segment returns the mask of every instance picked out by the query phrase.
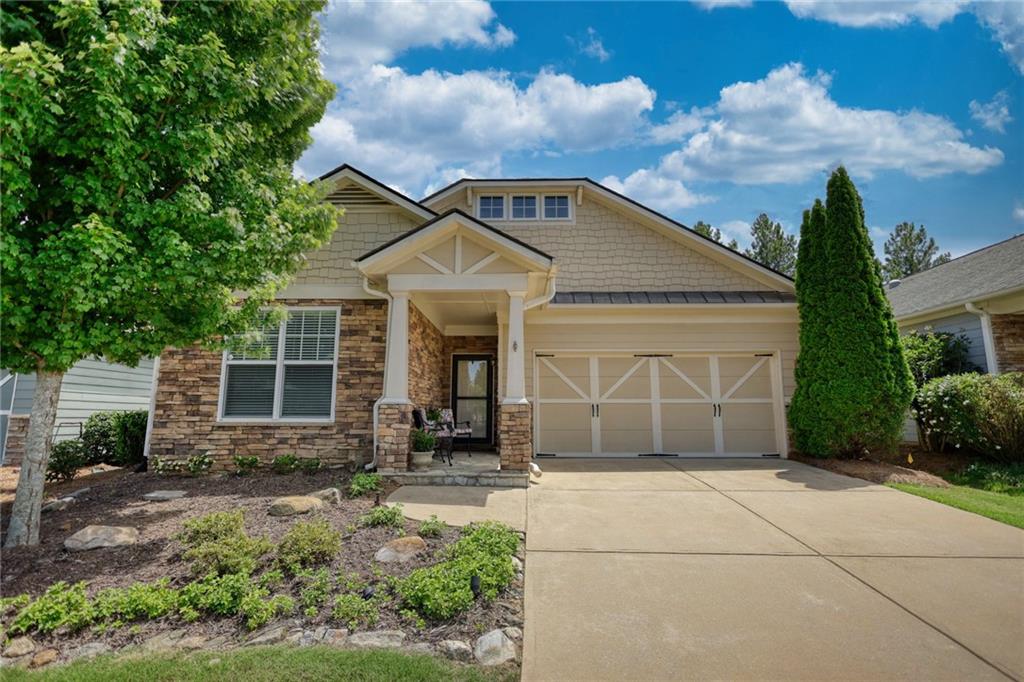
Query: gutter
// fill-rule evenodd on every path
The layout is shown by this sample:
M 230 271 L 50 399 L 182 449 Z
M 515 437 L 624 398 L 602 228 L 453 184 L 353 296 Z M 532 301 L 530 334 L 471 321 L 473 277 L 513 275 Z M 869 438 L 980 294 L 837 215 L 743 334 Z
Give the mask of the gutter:
M 525 302 L 523 309 L 525 311 L 530 309 L 550 302 L 555 297 L 555 276 L 558 267 L 553 265 L 548 271 L 546 281 L 545 292 L 540 296 L 529 301 Z
M 978 307 L 972 302 L 968 302 L 963 306 L 968 312 L 979 316 L 982 330 L 983 343 L 985 352 L 987 369 L 990 374 L 996 375 L 1000 374 L 995 350 L 991 322 L 991 315 L 986 311 Z
M 388 384 L 388 351 L 391 341 L 391 319 L 390 310 L 392 298 L 389 294 L 369 287 L 369 278 L 364 276 L 362 280 L 362 289 L 372 297 L 388 300 L 386 326 L 383 387 L 385 391 Z M 364 465 L 364 470 L 369 471 L 377 468 L 379 407 L 385 397 L 384 392 L 373 404 L 372 410 L 373 446 L 371 461 Z

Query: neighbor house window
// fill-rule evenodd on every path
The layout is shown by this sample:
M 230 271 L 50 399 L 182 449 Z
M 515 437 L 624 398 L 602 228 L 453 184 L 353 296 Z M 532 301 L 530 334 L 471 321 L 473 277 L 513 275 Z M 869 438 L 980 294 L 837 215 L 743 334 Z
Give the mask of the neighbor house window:
M 530 195 L 520 196 L 512 195 L 511 217 L 514 219 L 537 219 L 537 197 Z
M 332 416 L 338 340 L 338 311 L 334 309 L 291 309 L 281 325 L 264 325 L 253 338 L 240 339 L 226 352 L 222 393 L 222 418 L 231 419 L 328 419 Z
M 504 219 L 505 215 L 504 208 L 504 195 L 486 195 L 479 197 L 479 207 L 478 214 L 481 219 Z
M 544 219 L 567 219 L 570 217 L 569 212 L 569 195 L 553 195 L 544 197 Z

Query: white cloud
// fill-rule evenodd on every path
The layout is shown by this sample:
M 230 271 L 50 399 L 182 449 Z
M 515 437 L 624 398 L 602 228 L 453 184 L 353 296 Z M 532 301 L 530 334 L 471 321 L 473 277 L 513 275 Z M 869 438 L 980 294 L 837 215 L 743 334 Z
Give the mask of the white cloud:
M 973 10 L 983 24 L 991 30 L 1004 51 L 1015 65 L 1019 73 L 1024 74 L 1024 3 L 1017 1 L 1007 2 L 978 2 L 973 5 Z
M 655 144 L 661 144 L 677 141 L 688 135 L 696 132 L 704 126 L 706 116 L 708 112 L 693 107 L 690 112 L 677 111 L 673 113 L 665 123 L 652 126 L 648 134 L 650 141 Z
M 735 7 L 749 7 L 753 5 L 753 0 L 693 0 L 694 3 L 707 10 L 711 10 L 720 8 Z
M 1015 221 L 1024 222 L 1024 203 L 1018 202 L 1015 205 L 1012 214 Z
M 983 103 L 973 100 L 969 103 L 969 109 L 972 119 L 976 120 L 985 128 L 995 132 L 1005 133 L 1005 125 L 1013 120 L 1009 111 L 1009 99 L 1008 92 L 1004 90 L 996 94 L 990 102 Z
M 667 178 L 647 169 L 640 169 L 623 179 L 613 175 L 606 177 L 600 182 L 613 190 L 660 211 L 671 212 L 714 201 L 714 197 L 695 193 L 686 188 L 679 180 Z
M 723 241 L 727 242 L 732 239 L 736 240 L 740 248 L 747 248 L 750 244 L 752 240 L 750 232 L 751 222 L 740 220 L 730 220 L 715 226 L 720 230 L 723 236 Z
M 586 42 L 582 42 L 572 41 L 577 44 L 580 52 L 585 55 L 596 59 L 602 63 L 607 61 L 611 58 L 612 53 L 606 49 L 600 36 L 594 28 L 588 26 Z
M 1004 157 L 999 149 L 974 147 L 963 141 L 963 133 L 947 118 L 916 111 L 899 112 L 842 107 L 829 96 L 830 77 L 822 72 L 809 77 L 801 64 L 791 64 L 772 70 L 764 79 L 754 82 L 739 82 L 724 88 L 704 129 L 686 139 L 680 149 L 662 158 L 658 173 L 678 180 L 722 180 L 745 184 L 794 183 L 803 181 L 840 163 L 862 178 L 881 171 L 898 170 L 919 178 L 958 172 L 978 173 L 1001 163 Z
M 786 4 L 790 11 L 797 17 L 829 22 L 848 27 L 894 27 L 908 24 L 914 21 L 919 21 L 929 27 L 934 28 L 953 18 L 963 10 L 968 3 L 962 0 L 791 0 L 787 0 Z
M 327 75 L 332 78 L 345 78 L 358 69 L 377 63 L 387 63 L 406 50 L 417 47 L 441 47 L 447 45 L 498 48 L 512 44 L 516 37 L 512 31 L 496 21 L 496 15 L 489 3 L 482 0 L 464 0 L 460 2 L 428 2 L 424 0 L 406 0 L 402 2 L 378 2 L 355 0 L 333 0 L 321 16 L 322 36 L 322 57 Z

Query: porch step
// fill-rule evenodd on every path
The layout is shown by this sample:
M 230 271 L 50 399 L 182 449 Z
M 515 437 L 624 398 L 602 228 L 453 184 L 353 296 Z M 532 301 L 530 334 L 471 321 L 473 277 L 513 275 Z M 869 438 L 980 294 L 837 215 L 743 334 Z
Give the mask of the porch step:
M 380 472 L 383 477 L 401 485 L 473 486 L 486 487 L 525 488 L 529 486 L 529 472 L 453 472 L 438 470 L 402 472 Z

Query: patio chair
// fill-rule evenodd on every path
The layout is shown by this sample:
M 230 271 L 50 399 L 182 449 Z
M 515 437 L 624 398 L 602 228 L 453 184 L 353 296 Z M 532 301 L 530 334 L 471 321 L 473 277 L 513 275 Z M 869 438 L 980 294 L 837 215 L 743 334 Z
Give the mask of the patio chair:
M 426 411 L 422 408 L 415 408 L 413 411 L 413 419 L 415 428 L 431 433 L 437 438 L 437 447 L 434 453 L 434 459 L 440 459 L 443 463 L 447 456 L 449 466 L 452 466 L 452 453 L 454 445 L 454 432 L 446 428 L 444 424 L 429 420 L 426 415 Z
M 472 443 L 472 422 L 468 420 L 455 422 L 452 409 L 441 409 L 440 423 L 452 433 L 452 449 L 454 449 L 454 440 L 457 438 L 465 438 L 466 453 L 470 457 L 472 457 L 471 447 Z

